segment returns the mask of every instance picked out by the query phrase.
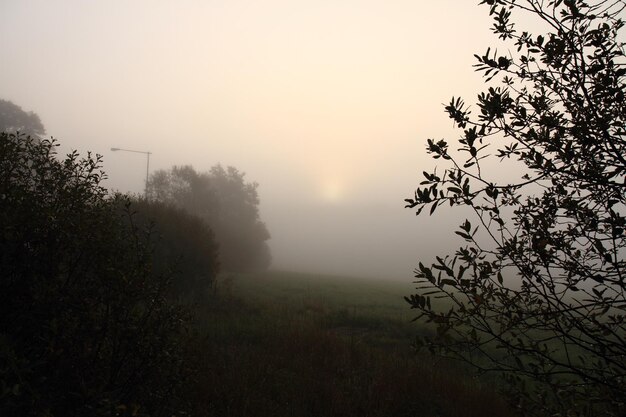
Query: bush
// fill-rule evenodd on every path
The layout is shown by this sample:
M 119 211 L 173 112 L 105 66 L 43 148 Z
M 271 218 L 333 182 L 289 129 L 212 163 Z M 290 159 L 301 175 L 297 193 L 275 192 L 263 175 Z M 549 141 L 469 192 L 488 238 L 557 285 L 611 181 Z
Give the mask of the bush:
M 453 256 L 438 257 L 430 266 L 420 263 L 416 273 L 418 292 L 407 299 L 426 321 L 437 326 L 436 336 L 419 341 L 432 350 L 470 363 L 482 371 L 498 372 L 508 381 L 511 398 L 525 415 L 626 416 L 626 232 L 626 156 L 625 56 L 622 33 L 625 1 L 585 0 L 484 0 L 494 21 L 493 31 L 499 38 L 513 43 L 517 52 L 499 53 L 490 49 L 477 59 L 476 69 L 498 84 L 478 95 L 477 111 L 472 114 L 461 98 L 453 99 L 445 109 L 461 132 L 456 153 L 445 140 L 428 140 L 428 152 L 448 165 L 444 171 L 428 173 L 408 205 L 432 213 L 441 205 L 464 206 L 475 212 L 475 221 L 464 220 L 456 234 L 465 241 Z M 513 22 L 516 13 L 535 19 L 546 32 L 532 34 Z M 516 181 L 489 174 L 499 161 L 520 177 Z
M 178 342 L 188 316 L 187 312 L 165 299 L 171 283 L 168 275 L 156 274 L 150 262 L 153 248 L 149 230 L 139 229 L 126 201 L 121 196 L 109 197 L 101 184 L 100 158 L 89 155 L 81 160 L 74 151 L 61 161 L 56 159 L 55 142 L 2 133 L 0 137 L 0 298 L 0 416 L 47 415 L 172 415 L 181 405 L 176 403 L 178 383 L 184 379 L 185 366 Z
M 213 232 L 202 219 L 172 205 L 162 202 L 139 199 L 133 202 L 133 208 L 137 210 L 137 216 L 146 227 L 153 225 L 153 232 L 159 236 L 159 244 L 155 249 L 153 259 L 153 266 L 159 273 L 166 273 L 173 267 L 176 278 L 173 282 L 173 296 L 195 301 L 205 300 L 212 286 L 219 271 L 218 248 Z

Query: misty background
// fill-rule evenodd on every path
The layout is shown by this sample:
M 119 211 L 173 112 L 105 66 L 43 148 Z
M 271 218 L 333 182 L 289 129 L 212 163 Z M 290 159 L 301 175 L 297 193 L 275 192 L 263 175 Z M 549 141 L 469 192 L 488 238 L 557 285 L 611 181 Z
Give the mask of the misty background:
M 139 0 L 130 2 L 0 0 L 0 54 L 0 96 L 40 115 L 48 135 L 60 140 L 62 154 L 73 150 L 103 154 L 108 188 L 131 193 L 143 193 L 146 167 L 145 155 L 109 151 L 111 147 L 151 151 L 150 171 L 188 164 L 201 172 L 218 163 L 245 171 L 247 180 L 259 182 L 260 213 L 269 230 L 274 269 L 409 280 L 418 261 L 446 252 L 460 244 L 450 231 L 463 221 L 443 210 L 434 217 L 418 216 L 402 206 L 421 179 L 421 173 L 435 164 L 425 153 L 426 138 L 457 138 L 442 106 L 453 96 L 461 96 L 471 103 L 482 86 L 480 75 L 472 72 L 473 56 L 492 44 L 487 13 L 472 2 L 449 0 L 435 2 L 346 0 L 290 1 Z

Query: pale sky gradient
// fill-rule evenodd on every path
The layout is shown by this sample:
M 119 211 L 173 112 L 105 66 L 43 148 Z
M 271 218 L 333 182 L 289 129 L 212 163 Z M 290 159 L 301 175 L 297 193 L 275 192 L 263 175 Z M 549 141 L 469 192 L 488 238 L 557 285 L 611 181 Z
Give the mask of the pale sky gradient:
M 472 70 L 473 56 L 494 43 L 486 7 L 477 7 L 478 0 L 405 1 L 401 0 L 270 0 L 258 1 L 160 0 L 68 1 L 0 0 L 0 96 L 39 114 L 49 134 L 61 140 L 62 150 L 92 151 L 104 155 L 109 187 L 123 191 L 142 192 L 146 165 L 142 155 L 109 152 L 110 146 L 152 151 L 151 170 L 187 163 L 202 171 L 219 162 L 239 168 L 260 185 L 261 211 L 273 237 L 270 242 L 277 268 L 409 279 L 419 257 L 445 252 L 450 243 L 442 238 L 433 219 L 417 217 L 403 207 L 403 199 L 411 194 L 424 169 L 434 166 L 423 149 L 427 138 L 457 137 L 440 105 L 461 94 L 471 103 L 482 87 L 481 78 Z

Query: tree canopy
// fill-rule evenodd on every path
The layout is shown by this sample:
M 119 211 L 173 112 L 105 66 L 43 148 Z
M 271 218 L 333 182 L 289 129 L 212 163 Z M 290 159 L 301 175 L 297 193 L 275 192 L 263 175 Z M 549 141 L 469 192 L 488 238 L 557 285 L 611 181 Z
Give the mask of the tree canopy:
M 625 91 L 626 62 L 622 40 L 624 1 L 538 0 L 483 0 L 494 20 L 492 31 L 514 49 L 502 54 L 491 48 L 476 57 L 476 70 L 484 74 L 489 87 L 478 95 L 475 112 L 459 98 L 453 98 L 445 110 L 461 132 L 454 150 L 447 140 L 428 139 L 427 151 L 446 165 L 443 171 L 424 172 L 424 179 L 407 205 L 421 213 L 425 208 L 432 215 L 440 205 L 465 206 L 474 211 L 475 219 L 465 219 L 456 233 L 465 243 L 452 255 L 437 257 L 433 264 L 420 263 L 415 272 L 417 292 L 406 300 L 421 313 L 418 318 L 434 325 L 437 333 L 417 340 L 417 344 L 443 355 L 468 362 L 483 372 L 495 372 L 507 379 L 510 397 L 524 415 L 626 415 L 626 233 L 626 114 Z M 515 23 L 515 16 L 535 17 L 546 29 L 546 33 L 532 33 Z M 522 170 L 517 180 L 503 180 L 497 171 L 497 163 L 508 165 L 513 173 Z
M 0 132 L 4 132 L 15 133 L 19 132 L 34 137 L 39 137 L 45 134 L 45 129 L 38 115 L 33 112 L 26 112 L 19 106 L 10 101 L 0 99 Z
M 191 166 L 175 166 L 168 170 L 158 170 L 151 175 L 148 184 L 148 195 L 150 200 L 159 201 L 171 204 L 203 219 L 215 234 L 219 247 L 219 258 L 222 269 L 230 271 L 266 270 L 272 260 L 267 242 L 270 236 L 265 224 L 261 221 L 258 208 L 259 200 L 257 191 L 258 183 L 245 182 L 245 174 L 233 167 L 225 168 L 217 164 L 207 172 L 198 172 Z

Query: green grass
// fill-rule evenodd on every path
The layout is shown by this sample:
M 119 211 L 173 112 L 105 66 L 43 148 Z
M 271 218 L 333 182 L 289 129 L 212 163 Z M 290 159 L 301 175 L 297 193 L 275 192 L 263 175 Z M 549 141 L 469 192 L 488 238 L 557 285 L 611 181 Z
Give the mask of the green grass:
M 284 312 L 289 317 L 304 317 L 317 321 L 321 327 L 377 343 L 392 342 L 407 345 L 418 327 L 409 321 L 415 316 L 402 297 L 411 291 L 411 283 L 390 282 L 309 274 L 282 272 L 268 272 L 260 274 L 249 274 L 229 275 L 222 278 L 222 283 L 230 281 L 230 294 L 240 297 L 248 304 L 269 314 Z
M 391 318 L 401 320 L 409 320 L 412 316 L 407 304 L 402 297 L 411 292 L 413 286 L 410 282 L 404 283 L 393 281 L 380 281 L 364 279 L 284 272 L 268 272 L 259 274 L 243 274 L 226 276 L 233 279 L 234 291 L 249 301 L 264 303 L 270 302 L 291 306 L 299 305 L 322 308 L 329 310 L 345 309 L 359 315 L 382 318 Z
M 409 320 L 413 315 L 402 297 L 411 290 L 411 284 L 278 272 L 260 274 L 224 275 L 217 284 L 216 294 L 199 313 L 199 335 L 192 347 L 196 350 L 198 377 L 192 396 L 199 416 L 329 416 L 484 416 L 513 416 L 491 386 L 472 378 L 461 370 L 426 355 L 417 355 L 410 347 L 411 340 L 421 329 Z

